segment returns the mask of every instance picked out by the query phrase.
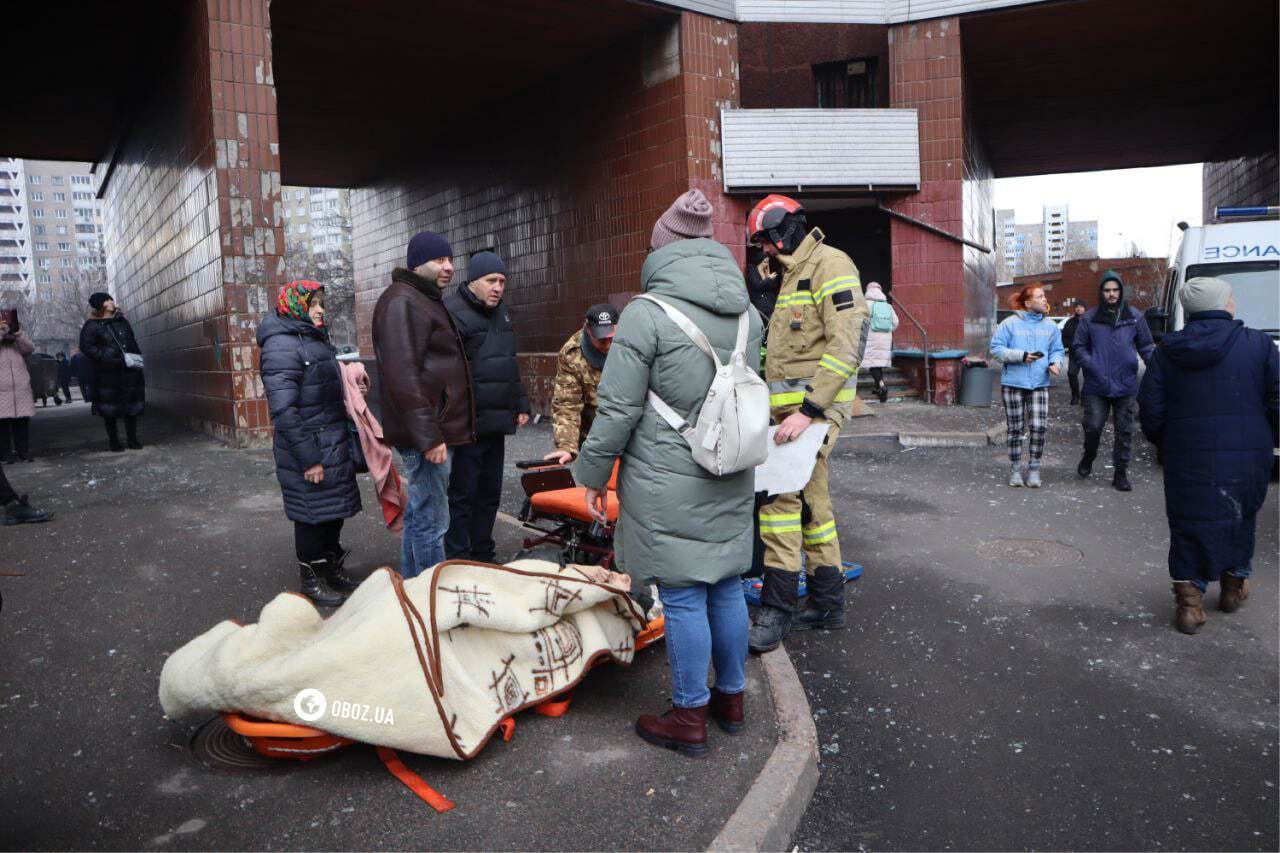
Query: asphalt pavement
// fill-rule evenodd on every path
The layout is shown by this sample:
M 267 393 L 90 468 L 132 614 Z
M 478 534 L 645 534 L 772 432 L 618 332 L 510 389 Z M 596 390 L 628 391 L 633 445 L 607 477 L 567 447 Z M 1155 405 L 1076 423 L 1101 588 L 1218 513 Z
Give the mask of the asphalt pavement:
M 263 771 L 215 772 L 195 759 L 189 745 L 196 728 L 164 719 L 157 698 L 159 672 L 168 653 L 226 617 L 252 623 L 270 597 L 297 584 L 290 523 L 285 520 L 268 450 L 232 450 L 151 413 L 141 422 L 142 452 L 108 453 L 101 421 L 83 403 L 38 411 L 32 426 L 35 463 L 4 467 L 15 488 L 56 515 L 51 523 L 0 528 L 0 574 L 0 594 L 0 849 L 502 849 L 702 849 L 711 843 L 758 774 L 777 740 L 773 711 L 758 660 L 748 666 L 748 733 L 736 739 L 711 731 L 712 757 L 699 762 L 644 743 L 631 730 L 636 715 L 670 706 L 665 650 L 660 644 L 641 653 L 632 667 L 604 666 L 592 672 L 561 719 L 521 714 L 510 743 L 496 738 L 470 763 L 401 754 L 406 763 L 458 807 L 438 816 L 390 775 L 367 746 L 355 746 L 309 765 Z M 366 512 L 349 522 L 344 536 L 355 575 L 398 562 L 399 540 L 380 525 L 367 478 L 361 478 Z M 545 424 L 512 441 L 511 459 L 550 449 Z M 500 556 L 511 556 L 520 545 L 517 529 L 498 524 Z M 507 507 L 518 510 L 516 471 L 510 467 Z
M 794 634 L 787 644 L 817 720 L 822 777 L 792 842 L 802 850 L 1090 849 L 1277 850 L 1277 802 L 1277 499 L 1274 485 L 1261 515 L 1251 599 L 1236 615 L 1218 613 L 1216 586 L 1207 597 L 1208 623 L 1195 637 L 1176 633 L 1165 558 L 1168 544 L 1160 471 L 1142 437 L 1136 437 L 1132 494 L 1110 488 L 1110 431 L 1093 478 L 1080 481 L 1074 470 L 1080 451 L 1079 414 L 1055 388 L 1042 490 L 1010 489 L 1005 448 L 910 449 L 843 440 L 832 456 L 831 479 L 844 556 L 866 565 L 863 577 L 847 587 L 849 626 L 844 632 Z M 951 413 L 958 420 L 1000 422 L 1001 409 Z

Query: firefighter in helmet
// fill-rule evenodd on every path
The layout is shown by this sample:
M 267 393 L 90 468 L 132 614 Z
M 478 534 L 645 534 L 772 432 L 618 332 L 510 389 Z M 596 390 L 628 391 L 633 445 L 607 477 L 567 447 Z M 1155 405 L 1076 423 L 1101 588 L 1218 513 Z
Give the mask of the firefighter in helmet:
M 759 509 L 760 530 L 765 549 L 765 568 L 761 604 L 750 632 L 749 648 L 758 654 L 774 649 L 794 630 L 841 628 L 845 624 L 843 582 L 839 542 L 828 489 L 828 458 L 845 419 L 850 416 L 869 323 L 869 313 L 856 266 L 846 253 L 826 245 L 820 228 L 808 229 L 802 205 L 782 195 L 769 195 L 752 210 L 748 222 L 749 241 L 782 265 L 782 281 L 768 329 L 768 349 L 765 368 L 777 444 L 795 440 L 813 424 L 823 425 L 826 433 L 811 478 L 801 492 L 779 495 Z M 807 608 L 796 614 L 801 567 L 808 571 Z

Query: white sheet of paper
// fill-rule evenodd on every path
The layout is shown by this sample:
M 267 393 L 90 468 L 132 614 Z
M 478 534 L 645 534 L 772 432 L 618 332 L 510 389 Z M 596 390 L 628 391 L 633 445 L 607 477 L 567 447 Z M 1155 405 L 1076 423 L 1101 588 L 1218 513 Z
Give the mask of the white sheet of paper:
M 779 445 L 773 440 L 778 426 L 770 427 L 768 436 L 769 454 L 765 462 L 755 468 L 755 492 L 765 491 L 770 495 L 785 494 L 802 490 L 810 479 L 818 454 L 830 425 L 825 422 L 811 424 L 800 436 L 791 442 Z

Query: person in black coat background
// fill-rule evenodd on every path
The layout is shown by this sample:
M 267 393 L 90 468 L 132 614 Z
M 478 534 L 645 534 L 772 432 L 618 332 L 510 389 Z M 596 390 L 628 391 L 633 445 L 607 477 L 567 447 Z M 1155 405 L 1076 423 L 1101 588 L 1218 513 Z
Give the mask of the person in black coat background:
M 1280 358 L 1271 338 L 1233 318 L 1235 308 L 1229 283 L 1214 278 L 1194 278 L 1185 284 L 1179 295 L 1188 321 L 1183 330 L 1164 336 L 1138 390 L 1143 435 L 1163 450 L 1166 511 L 1170 530 L 1169 568 L 1176 600 L 1176 626 L 1181 633 L 1194 634 L 1206 620 L 1201 599 L 1208 583 L 1221 580 L 1219 609 L 1230 614 L 1248 597 L 1257 515 L 1265 500 L 1270 478 L 1280 402 Z
M 472 256 L 468 263 L 468 284 L 458 287 L 444 301 L 461 337 L 469 365 L 474 390 L 476 443 L 455 447 L 449 486 L 450 524 L 444 540 L 445 558 L 495 562 L 496 546 L 492 533 L 502 493 L 505 438 L 529 421 L 530 406 L 520 378 L 517 357 L 517 343 L 508 308 L 502 302 L 507 277 L 505 265 L 495 253 L 485 251 Z
M 295 281 L 282 288 L 276 314 L 263 321 L 256 334 L 260 351 L 260 371 L 274 428 L 273 452 L 287 517 L 294 522 L 296 551 L 302 593 L 320 606 L 338 606 L 357 584 L 345 574 L 344 563 L 348 553 L 339 542 L 344 521 L 362 510 L 345 404 L 342 375 L 324 325 L 323 289 L 317 282 Z
M 93 414 L 104 418 L 111 452 L 122 452 L 125 448 L 119 441 L 118 418 L 124 418 L 128 449 L 143 449 L 137 435 L 137 418 L 143 414 L 145 406 L 145 377 L 143 368 L 131 368 L 126 363 L 125 353 L 142 355 L 131 326 L 108 293 L 98 292 L 90 295 L 89 302 L 93 312 L 82 328 L 80 339 L 80 350 L 90 361 L 93 367 L 91 383 L 88 388 Z

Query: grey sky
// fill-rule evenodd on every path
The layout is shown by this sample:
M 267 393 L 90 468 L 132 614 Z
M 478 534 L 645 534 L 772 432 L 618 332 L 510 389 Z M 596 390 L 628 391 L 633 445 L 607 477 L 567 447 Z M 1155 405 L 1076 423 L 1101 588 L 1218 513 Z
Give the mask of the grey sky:
M 1067 203 L 1071 220 L 1098 220 L 1099 255 L 1105 257 L 1122 254 L 1132 239 L 1150 257 L 1168 257 L 1178 246 L 1177 221 L 1184 220 L 1191 225 L 1200 224 L 1202 199 L 1202 164 L 1002 179 L 995 180 L 995 207 L 999 209 L 1014 208 L 1018 224 L 1042 221 L 1042 205 Z

